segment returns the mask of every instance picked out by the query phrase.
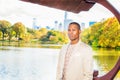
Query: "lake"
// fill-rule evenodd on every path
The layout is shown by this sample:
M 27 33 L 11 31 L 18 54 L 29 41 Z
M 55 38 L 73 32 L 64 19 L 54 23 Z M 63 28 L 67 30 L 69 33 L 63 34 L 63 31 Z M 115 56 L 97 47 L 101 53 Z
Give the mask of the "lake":
M 20 47 L 4 46 L 0 46 L 0 80 L 55 80 L 56 76 L 56 69 L 58 57 L 60 49 L 56 48 L 57 49 L 49 48 L 40 48 Z M 94 49 L 94 69 L 99 70 L 99 76 L 103 75 L 108 72 L 108 71 L 112 69 L 112 68 L 115 64 L 117 60 L 120 55 L 120 51 L 119 50 L 109 49 L 111 50 L 101 49 Z M 114 80 L 120 80 L 120 70 L 119 72 Z

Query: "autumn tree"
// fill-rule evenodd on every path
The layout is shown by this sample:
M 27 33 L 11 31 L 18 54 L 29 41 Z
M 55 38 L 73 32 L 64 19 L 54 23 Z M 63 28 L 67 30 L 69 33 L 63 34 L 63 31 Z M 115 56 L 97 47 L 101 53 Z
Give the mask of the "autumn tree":
M 7 29 L 8 38 L 9 42 L 10 42 L 10 41 L 14 35 L 14 30 L 13 32 L 12 26 Z
M 58 43 L 62 44 L 63 43 L 67 43 L 68 39 L 66 35 L 66 33 L 53 30 L 49 30 L 51 31 L 48 31 L 46 35 L 41 37 L 41 39 L 39 40 L 46 42 L 44 41 L 48 42 L 53 43 Z
M 86 29 L 82 32 L 81 37 L 83 38 L 81 38 L 83 42 L 87 42 L 86 43 L 91 45 L 95 47 L 100 47 L 115 48 L 120 47 L 120 25 L 116 18 L 114 17 L 112 18 L 108 18 L 107 20 L 100 22 L 96 23 L 88 28 L 89 29 Z
M 8 21 L 4 20 L 0 20 L 0 30 L 2 33 L 2 39 L 4 42 L 5 32 L 7 35 L 7 32 L 9 28 L 10 26 L 11 28 L 11 23 Z
M 48 31 L 46 28 L 40 28 L 40 29 L 35 31 L 35 38 L 39 39 L 40 38 L 46 35 Z
M 14 32 L 15 30 L 16 36 L 16 37 L 18 40 L 21 39 L 21 35 L 24 34 L 25 34 L 26 30 L 25 25 L 20 22 L 18 22 L 14 24 L 13 27 Z

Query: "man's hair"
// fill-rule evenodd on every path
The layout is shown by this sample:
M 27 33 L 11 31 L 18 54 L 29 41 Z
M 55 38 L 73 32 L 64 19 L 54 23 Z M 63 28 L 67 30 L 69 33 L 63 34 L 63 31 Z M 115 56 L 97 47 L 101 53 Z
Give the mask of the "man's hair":
M 68 25 L 74 24 L 77 25 L 79 30 L 81 30 L 80 24 L 76 22 L 72 22 Z

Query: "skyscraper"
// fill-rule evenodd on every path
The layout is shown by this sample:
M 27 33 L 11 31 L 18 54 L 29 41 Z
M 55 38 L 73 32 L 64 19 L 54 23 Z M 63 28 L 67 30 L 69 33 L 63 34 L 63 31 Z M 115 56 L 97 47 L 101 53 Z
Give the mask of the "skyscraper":
M 70 23 L 74 20 L 70 19 L 67 18 L 68 14 L 65 10 L 64 21 L 64 31 L 67 31 L 69 23 Z
M 36 21 L 37 23 L 37 19 L 35 18 L 33 18 L 33 29 L 40 29 L 40 26 L 37 26 Z

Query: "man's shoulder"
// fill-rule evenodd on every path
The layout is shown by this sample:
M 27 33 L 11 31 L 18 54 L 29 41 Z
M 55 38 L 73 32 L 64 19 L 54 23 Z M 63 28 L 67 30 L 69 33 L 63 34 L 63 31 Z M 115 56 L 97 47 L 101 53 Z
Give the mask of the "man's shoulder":
M 63 47 L 62 45 L 61 49 L 65 49 L 69 44 L 68 42 L 67 44 L 63 44 Z
M 84 48 L 91 48 L 91 46 L 83 42 L 80 42 L 80 45 L 78 45 Z
M 61 48 L 60 50 L 60 54 L 65 54 L 65 52 L 67 49 L 68 44 L 64 44 Z
M 84 55 L 86 55 L 90 54 L 92 56 L 93 55 L 93 51 L 91 46 L 83 42 L 81 42 L 79 46 L 80 46 L 80 49 L 78 49 L 84 53 Z

